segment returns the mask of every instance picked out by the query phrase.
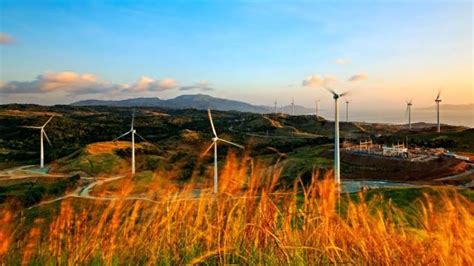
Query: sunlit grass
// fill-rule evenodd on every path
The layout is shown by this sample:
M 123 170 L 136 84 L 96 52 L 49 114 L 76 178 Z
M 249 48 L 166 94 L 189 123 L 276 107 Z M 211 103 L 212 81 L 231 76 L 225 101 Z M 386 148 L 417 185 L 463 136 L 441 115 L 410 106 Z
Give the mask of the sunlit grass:
M 280 189 L 278 179 L 282 170 L 256 164 L 252 172 L 247 160 L 229 156 L 220 176 L 220 193 L 217 197 L 204 190 L 199 196 L 192 196 L 193 185 L 178 189 L 162 189 L 159 184 L 150 184 L 148 194 L 160 195 L 155 201 L 127 200 L 133 190 L 133 182 L 125 182 L 118 194 L 123 200 L 108 201 L 79 199 L 69 199 L 62 201 L 54 211 L 47 205 L 32 209 L 38 216 L 3 209 L 0 214 L 0 261 L 9 264 L 91 264 L 156 264 L 181 265 L 189 263 L 210 264 L 224 263 L 281 265 L 322 264 L 379 264 L 394 265 L 419 264 L 474 265 L 474 212 L 473 203 L 456 193 L 446 193 L 435 199 L 428 195 L 424 196 L 415 212 L 408 214 L 376 194 L 368 200 L 362 195 L 353 201 L 347 196 L 338 197 L 336 187 L 329 176 L 319 180 L 314 172 L 312 183 L 303 187 L 299 179 L 292 188 Z M 50 208 L 47 217 L 39 215 L 46 208 Z M 417 223 L 406 223 L 414 219 Z

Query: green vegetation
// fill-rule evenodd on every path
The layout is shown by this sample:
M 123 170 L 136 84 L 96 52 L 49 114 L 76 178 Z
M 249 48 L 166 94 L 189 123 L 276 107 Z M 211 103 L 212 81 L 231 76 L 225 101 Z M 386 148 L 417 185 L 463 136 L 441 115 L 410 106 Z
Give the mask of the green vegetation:
M 2 181 L 0 184 L 0 207 L 6 203 L 18 205 L 22 208 L 31 206 L 39 202 L 47 197 L 57 197 L 62 195 L 67 191 L 76 187 L 79 179 L 78 175 L 67 178 L 62 178 L 48 179 L 40 178 L 16 181 Z

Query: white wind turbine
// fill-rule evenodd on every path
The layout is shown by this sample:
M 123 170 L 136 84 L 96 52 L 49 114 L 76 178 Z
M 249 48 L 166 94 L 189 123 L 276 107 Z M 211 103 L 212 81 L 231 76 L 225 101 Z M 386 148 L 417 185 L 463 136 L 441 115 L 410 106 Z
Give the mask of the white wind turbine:
M 217 145 L 218 141 L 222 141 L 223 142 L 237 147 L 241 149 L 245 149 L 244 148 L 243 146 L 224 139 L 219 138 L 216 132 L 213 121 L 211 111 L 212 110 L 208 109 L 208 115 L 214 137 L 212 138 L 212 142 L 210 146 L 206 149 L 203 155 L 207 154 L 213 147 L 214 149 L 214 190 L 213 188 L 214 193 L 218 193 L 218 173 L 217 154 Z
M 44 168 L 44 145 L 43 136 L 45 137 L 50 146 L 51 146 L 51 143 L 44 129 L 47 124 L 51 121 L 54 116 L 54 115 L 50 117 L 43 126 L 37 127 L 39 126 L 23 126 L 23 128 L 40 129 L 40 168 Z
M 132 156 L 131 169 L 132 175 L 135 174 L 135 134 L 146 142 L 149 143 L 145 138 L 138 134 L 134 128 L 134 123 L 135 111 L 133 111 L 132 118 L 131 126 L 130 130 L 118 137 L 113 140 L 114 141 L 116 141 L 121 138 L 129 134 L 131 134 L 132 142 Z
M 441 101 L 440 96 L 441 90 L 439 90 L 437 96 L 435 100 L 436 104 L 437 114 L 437 131 L 439 134 L 440 130 L 440 103 L 442 100 Z
M 292 107 L 291 115 L 294 116 L 295 115 L 294 102 L 294 98 L 292 97 L 291 107 Z
M 349 122 L 349 103 L 350 103 L 349 99 L 345 99 L 346 107 L 346 122 Z
M 409 129 L 411 129 L 412 128 L 411 123 L 411 113 L 412 99 L 408 100 L 410 101 L 407 101 L 407 107 L 406 111 L 408 114 L 408 121 Z
M 277 114 L 277 98 L 275 98 L 274 107 L 274 113 Z
M 348 92 L 347 91 L 343 93 L 339 94 L 337 93 L 333 90 L 329 88 L 325 88 L 333 94 L 333 98 L 335 102 L 335 131 L 334 142 L 335 140 L 334 147 L 334 176 L 336 184 L 340 184 L 340 153 L 339 148 L 340 150 L 339 143 L 339 110 L 338 99 L 348 94 Z

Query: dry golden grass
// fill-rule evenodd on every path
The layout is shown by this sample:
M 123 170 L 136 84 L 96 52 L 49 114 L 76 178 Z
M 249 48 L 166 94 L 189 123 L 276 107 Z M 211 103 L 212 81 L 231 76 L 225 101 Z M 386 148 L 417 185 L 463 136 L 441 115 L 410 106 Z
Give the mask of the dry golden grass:
M 0 111 L 0 116 L 6 116 L 23 117 L 42 116 L 62 116 L 62 114 L 54 112 L 50 112 L 30 111 L 25 111 L 13 109 L 8 109 Z
M 100 142 L 92 144 L 87 145 L 85 149 L 86 152 L 90 154 L 95 154 L 112 153 L 116 150 L 131 148 L 131 142 L 127 141 L 115 141 L 113 142 Z M 136 148 L 141 148 L 142 146 L 141 144 L 137 143 L 135 144 Z
M 191 196 L 192 185 L 178 190 L 161 190 L 153 185 L 150 190 L 160 191 L 160 198 L 154 202 L 128 199 L 133 184 L 127 184 L 120 193 L 122 200 L 108 201 L 97 201 L 73 199 L 64 200 L 56 212 L 52 211 L 51 217 L 31 220 L 7 210 L 0 212 L 0 261 L 9 264 L 126 264 L 164 264 L 168 265 L 199 264 L 244 264 L 291 265 L 315 264 L 436 265 L 474 265 L 474 234 L 473 205 L 459 195 L 445 196 L 440 204 L 436 204 L 427 196 L 416 215 L 417 227 L 406 224 L 405 214 L 388 203 L 382 209 L 379 198 L 366 202 L 361 197 L 359 202 L 345 201 L 343 208 L 338 207 L 338 194 L 331 179 L 317 180 L 315 172 L 314 181 L 309 185 L 303 186 L 296 181 L 292 190 L 278 191 L 278 179 L 281 169 L 268 170 L 257 163 L 249 177 L 249 167 L 241 160 L 230 156 L 221 172 L 220 194 L 216 197 L 204 191 L 198 196 Z

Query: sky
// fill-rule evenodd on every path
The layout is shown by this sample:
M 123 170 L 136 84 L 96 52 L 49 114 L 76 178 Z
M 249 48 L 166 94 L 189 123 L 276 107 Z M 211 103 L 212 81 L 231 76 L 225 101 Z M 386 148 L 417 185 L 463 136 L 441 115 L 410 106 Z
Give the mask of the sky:
M 297 105 L 313 106 L 316 99 L 321 99 L 322 108 L 331 103 L 331 95 L 322 87 L 329 87 L 341 92 L 350 90 L 349 98 L 355 107 L 369 109 L 393 109 L 403 107 L 408 99 L 413 99 L 414 106 L 431 106 L 441 87 L 443 103 L 458 104 L 474 103 L 473 74 L 473 1 L 402 0 L 398 1 L 169 1 L 42 1 L 0 0 L 0 104 L 15 102 L 47 104 L 62 104 L 84 99 L 121 99 L 139 97 L 171 98 L 183 94 L 201 93 L 264 105 L 272 105 L 277 97 L 279 105 L 288 105 L 293 96 Z

